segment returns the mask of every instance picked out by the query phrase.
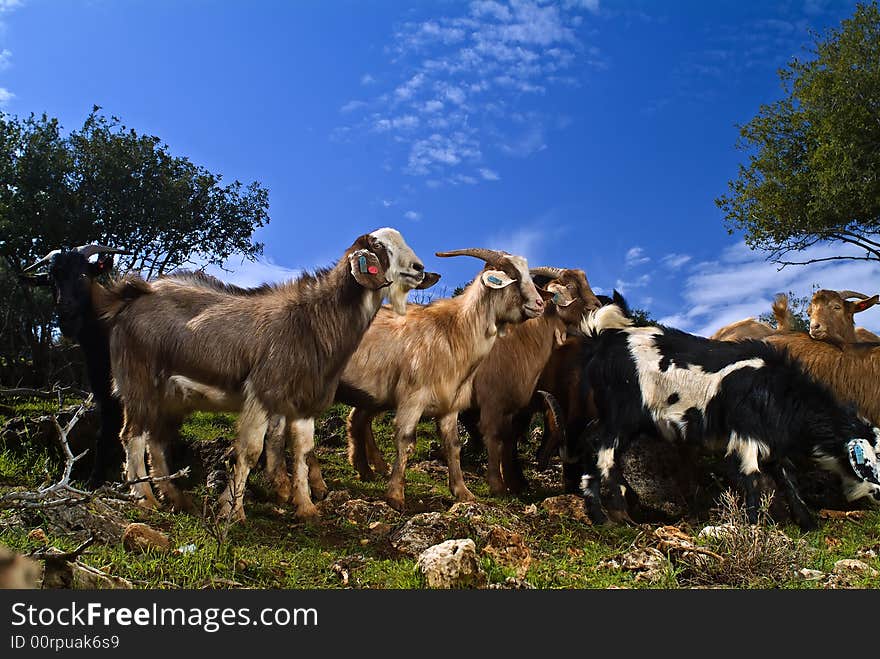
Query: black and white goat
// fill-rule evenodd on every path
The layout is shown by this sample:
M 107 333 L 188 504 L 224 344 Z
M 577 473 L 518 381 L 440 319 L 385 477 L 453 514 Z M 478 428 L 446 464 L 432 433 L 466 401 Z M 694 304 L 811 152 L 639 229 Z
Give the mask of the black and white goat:
M 604 484 L 611 495 L 605 507 L 614 520 L 627 520 L 625 489 L 615 454 L 643 430 L 674 441 L 721 450 L 744 492 L 749 520 L 756 522 L 759 500 L 758 470 L 765 467 L 783 489 L 794 519 L 803 528 L 815 527 L 815 521 L 796 490 L 790 458 L 802 455 L 840 476 L 846 496 L 851 501 L 867 496 L 876 505 L 880 500 L 876 453 L 880 442 L 880 431 L 861 419 L 852 408 L 842 407 L 827 388 L 813 380 L 788 356 L 759 341 L 727 342 L 714 341 L 659 326 L 634 327 L 623 301 L 597 309 L 585 322 L 584 329 L 596 338 L 595 351 L 587 370 L 600 422 L 595 462 L 582 481 L 586 509 L 596 523 L 605 520 L 599 492 Z
M 96 317 L 90 294 L 90 282 L 102 274 L 109 273 L 113 267 L 113 254 L 125 254 L 123 250 L 89 243 L 69 250 L 55 249 L 25 269 L 21 278 L 23 284 L 48 286 L 52 288 L 59 326 L 62 335 L 77 342 L 83 350 L 89 383 L 100 418 L 100 428 L 95 445 L 92 470 L 87 485 L 92 488 L 99 486 L 109 477 L 119 477 L 122 461 L 122 451 L 118 436 L 122 426 L 122 408 L 119 400 L 112 395 L 109 341 L 106 326 Z M 98 259 L 91 263 L 88 258 L 98 254 Z M 46 272 L 37 272 L 45 266 Z

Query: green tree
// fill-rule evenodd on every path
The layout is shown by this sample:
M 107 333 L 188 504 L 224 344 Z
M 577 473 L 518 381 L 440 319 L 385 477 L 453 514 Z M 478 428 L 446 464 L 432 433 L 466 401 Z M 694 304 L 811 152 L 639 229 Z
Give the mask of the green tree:
M 0 280 L 6 293 L 0 303 L 0 380 L 21 380 L 21 370 L 13 365 L 30 364 L 45 381 L 58 371 L 49 353 L 57 342 L 51 322 L 51 301 L 45 292 L 18 286 L 17 274 L 30 263 L 55 248 L 97 242 L 128 249 L 133 255 L 116 260 L 120 271 L 137 269 L 149 278 L 185 265 L 219 264 L 234 253 L 252 259 L 262 252 L 262 244 L 253 241 L 253 230 L 268 223 L 268 192 L 257 181 L 245 186 L 237 180 L 224 185 L 221 176 L 170 152 L 170 148 L 155 136 L 141 134 L 123 125 L 118 118 L 104 116 L 96 106 L 81 128 L 65 135 L 57 119 L 32 115 L 23 119 L 0 113 Z
M 728 193 L 715 201 L 724 212 L 727 231 L 743 230 L 748 246 L 769 251 L 771 259 L 783 265 L 799 264 L 837 259 L 880 260 L 880 51 L 880 12 L 877 2 L 859 4 L 853 16 L 823 36 L 815 35 L 810 59 L 794 59 L 778 72 L 786 95 L 777 102 L 762 106 L 755 117 L 741 128 L 737 148 L 750 153 L 747 165 L 740 165 L 738 178 L 728 183 Z M 794 253 L 824 241 L 857 245 L 863 253 L 798 260 Z

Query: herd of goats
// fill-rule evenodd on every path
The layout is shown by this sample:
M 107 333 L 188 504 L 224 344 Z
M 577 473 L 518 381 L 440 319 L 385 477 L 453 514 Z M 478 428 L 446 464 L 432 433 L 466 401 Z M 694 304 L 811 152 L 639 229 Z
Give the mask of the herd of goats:
M 233 465 L 219 503 L 222 515 L 244 519 L 243 500 L 247 477 L 265 450 L 267 474 L 279 501 L 293 501 L 298 519 L 316 518 L 314 501 L 328 494 L 314 449 L 314 419 L 336 401 L 352 406 L 347 426 L 349 460 L 363 480 L 390 474 L 385 498 L 394 509 L 403 510 L 407 460 L 414 448 L 416 427 L 423 416 L 435 419 L 444 445 L 450 491 L 459 501 L 474 500 L 461 475 L 459 421 L 487 447 L 487 481 L 492 494 L 518 493 L 526 486 L 516 448 L 534 413 L 544 412 L 546 431 L 538 462 L 545 465 L 555 453 L 561 456 L 565 491 L 581 493 L 592 521 L 628 521 L 625 483 L 619 459 L 627 444 L 643 433 L 719 457 L 743 495 L 750 520 L 757 520 L 761 474 L 768 473 L 784 496 L 794 520 L 804 529 L 816 524 L 799 493 L 795 475 L 807 460 L 836 475 L 846 498 L 879 504 L 880 337 L 854 327 L 854 314 L 878 303 L 878 299 L 850 291 L 817 291 L 809 308 L 810 333 L 794 332 L 787 299 L 780 296 L 773 306 L 777 327 L 750 319 L 723 328 L 709 339 L 661 326 L 635 324 L 623 298 L 595 295 L 583 270 L 528 266 L 524 257 L 490 249 L 472 248 L 436 253 L 439 257 L 472 256 L 486 265 L 459 296 L 408 305 L 408 291 L 428 288 L 438 281 L 395 229 L 383 228 L 358 237 L 335 265 L 284 283 L 244 289 L 198 272 L 182 272 L 147 281 L 135 275 L 106 279 L 118 249 L 95 244 L 54 250 L 24 270 L 22 281 L 53 288 L 61 333 L 80 343 L 101 421 L 90 486 L 118 475 L 124 449 L 125 474 L 142 506 L 159 506 L 146 470 L 168 505 L 187 510 L 191 500 L 168 477 L 168 453 L 187 414 L 198 411 L 238 412 Z M 371 423 L 378 413 L 394 410 L 396 457 L 390 470 L 374 440 Z

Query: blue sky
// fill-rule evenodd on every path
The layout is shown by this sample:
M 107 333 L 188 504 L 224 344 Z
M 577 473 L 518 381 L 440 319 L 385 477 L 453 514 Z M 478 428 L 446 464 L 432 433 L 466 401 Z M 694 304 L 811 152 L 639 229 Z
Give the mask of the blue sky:
M 823 31 L 852 13 L 855 2 L 804 0 L 785 2 L 651 2 L 598 0 L 434 2 L 324 1 L 231 3 L 202 0 L 0 0 L 0 107 L 13 114 L 48 113 L 77 128 L 95 103 L 140 131 L 159 135 L 177 152 L 231 179 L 260 180 L 270 191 L 271 223 L 256 236 L 266 244 L 264 259 L 256 265 L 230 260 L 227 278 L 244 284 L 287 277 L 299 268 L 328 264 L 360 233 L 382 226 L 396 226 L 449 289 L 472 278 L 479 265 L 470 259 L 438 260 L 433 251 L 485 245 L 525 255 L 531 263 L 584 268 L 597 291 L 623 290 L 631 303 L 684 330 L 707 333 L 728 322 L 766 311 L 776 291 L 808 293 L 812 285 L 880 291 L 880 268 L 861 262 L 840 262 L 780 271 L 726 232 L 713 199 L 724 193 L 743 156 L 735 150 L 736 128 L 781 94 L 775 70 L 810 42 L 809 29 Z M 858 319 L 870 328 L 880 329 L 880 311 L 868 311 Z

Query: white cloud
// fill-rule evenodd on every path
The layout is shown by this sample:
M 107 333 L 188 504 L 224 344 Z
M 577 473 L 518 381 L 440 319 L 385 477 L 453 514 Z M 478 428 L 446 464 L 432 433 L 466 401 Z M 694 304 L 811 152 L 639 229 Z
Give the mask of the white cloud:
M 10 11 L 17 8 L 22 6 L 23 3 L 22 0 L 0 0 L 0 13 Z
M 684 284 L 682 310 L 659 321 L 688 331 L 707 336 L 729 323 L 768 312 L 775 293 L 792 291 L 796 296 L 810 295 L 814 284 L 822 288 L 841 290 L 846 289 L 859 290 L 869 295 L 880 291 L 880 262 L 841 260 L 782 268 L 766 260 L 763 253 L 750 251 L 743 241 L 722 250 L 719 260 L 699 263 L 692 266 Z M 836 245 L 817 245 L 797 255 L 804 260 L 822 258 L 843 254 L 861 256 L 861 252 Z M 880 328 L 880 311 L 875 308 L 858 315 L 858 323 L 874 330 Z
M 0 49 L 0 70 L 7 68 L 9 66 L 12 54 L 11 50 L 5 49 Z
M 542 126 L 532 126 L 511 141 L 500 144 L 500 150 L 508 156 L 524 158 L 547 148 L 544 137 Z
M 223 268 L 215 266 L 209 266 L 205 268 L 206 272 L 228 283 L 243 287 L 254 287 L 266 283 L 279 283 L 293 279 L 301 275 L 301 270 L 288 268 L 277 264 L 270 259 L 260 259 L 254 262 L 232 257 L 223 264 Z
M 678 270 L 692 259 L 691 255 L 671 253 L 664 256 L 661 261 L 664 266 L 672 270 Z
M 412 221 L 419 221 L 422 217 L 421 213 L 416 211 L 410 210 L 404 213 L 405 218 Z
M 383 207 L 387 208 L 392 206 L 394 205 L 394 201 L 393 200 L 389 200 L 383 199 L 381 203 L 382 203 Z
M 486 168 L 480 168 L 479 172 L 483 179 L 489 181 L 497 181 L 501 178 L 498 173 L 493 170 Z
M 629 269 L 635 267 L 645 264 L 651 261 L 651 258 L 645 255 L 642 247 L 634 246 L 627 251 L 625 255 L 625 267 Z
M 364 74 L 360 80 L 360 84 L 364 86 L 370 85 L 375 83 L 376 79 L 372 75 L 368 74 Z
M 412 130 L 418 127 L 420 123 L 419 117 L 413 115 L 405 115 L 389 119 L 387 118 L 381 118 L 377 119 L 374 125 L 374 130 L 381 132 L 389 131 L 394 129 L 407 131 Z
M 465 161 L 473 161 L 479 159 L 481 154 L 477 143 L 464 133 L 458 132 L 448 136 L 435 133 L 425 139 L 419 140 L 412 144 L 408 162 L 407 173 L 418 175 L 424 175 L 444 166 L 453 166 Z
M 0 87 L 0 107 L 6 106 L 5 105 L 16 96 L 6 88 Z
M 487 243 L 489 248 L 506 251 L 511 254 L 523 256 L 534 265 L 540 254 L 540 248 L 546 238 L 546 232 L 534 227 L 523 227 L 515 230 L 491 236 Z
M 554 86 L 576 84 L 577 78 L 562 72 L 600 58 L 599 51 L 582 43 L 579 26 L 583 25 L 583 13 L 597 13 L 599 0 L 568 0 L 552 3 L 541 0 L 477 0 L 466 5 L 446 4 L 449 13 L 424 21 L 405 22 L 395 29 L 394 42 L 386 49 L 399 73 L 396 78 L 376 87 L 375 97 L 368 102 L 370 110 L 360 107 L 363 117 L 346 131 L 382 132 L 394 147 L 401 145 L 410 152 L 403 170 L 409 174 L 426 177 L 425 185 L 461 182 L 471 176 L 453 171 L 468 164 L 470 157 L 420 159 L 419 154 L 433 141 L 456 141 L 456 134 L 467 134 L 471 153 L 479 153 L 480 165 L 492 172 L 487 145 L 504 156 L 527 157 L 548 147 L 543 125 L 557 125 L 551 116 L 529 111 L 527 96 L 549 93 Z M 529 122 L 510 128 L 511 106 L 530 116 Z M 422 120 L 415 131 L 413 125 L 394 124 L 397 117 L 412 115 Z
M 351 100 L 341 106 L 339 111 L 342 113 L 349 113 L 364 107 L 367 105 L 364 101 L 356 100 Z
M 633 289 L 642 288 L 646 287 L 650 283 L 651 279 L 650 275 L 646 273 L 631 281 L 628 281 L 617 279 L 615 283 L 615 288 L 623 295 L 627 294 L 627 292 Z

